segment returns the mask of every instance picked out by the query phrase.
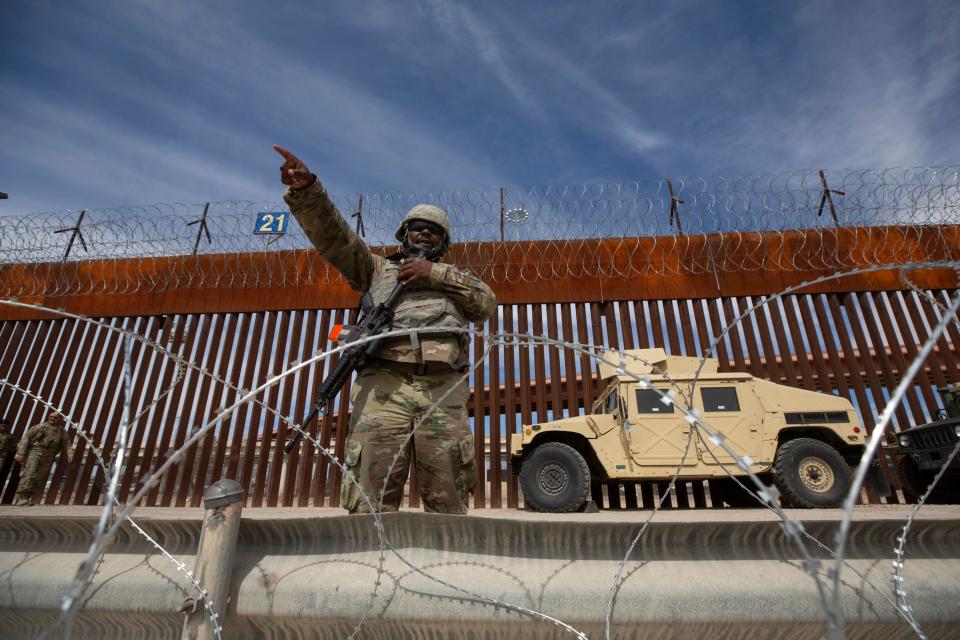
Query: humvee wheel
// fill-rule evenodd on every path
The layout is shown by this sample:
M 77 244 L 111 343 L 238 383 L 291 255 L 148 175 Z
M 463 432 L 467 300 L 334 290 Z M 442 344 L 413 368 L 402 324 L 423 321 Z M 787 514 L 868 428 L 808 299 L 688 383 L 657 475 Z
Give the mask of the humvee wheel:
M 591 480 L 589 468 L 582 455 L 574 448 L 562 443 L 550 442 L 538 446 L 522 463 L 519 480 L 525 501 L 536 510 L 546 512 L 569 512 L 577 510 L 591 495 Z
M 821 441 L 808 438 L 798 438 L 785 443 L 778 449 L 774 465 L 774 482 L 785 498 L 785 502 L 793 506 L 805 508 L 836 507 L 841 504 L 849 488 L 852 475 L 850 468 L 839 452 L 829 445 Z
M 906 498 L 912 502 L 917 502 L 929 487 L 936 475 L 935 471 L 926 471 L 920 470 L 914 460 L 905 455 L 900 458 L 896 468 Z M 951 499 L 948 489 L 950 477 L 944 476 L 937 485 L 931 491 L 925 503 L 930 504 L 949 504 L 957 502 L 956 498 Z

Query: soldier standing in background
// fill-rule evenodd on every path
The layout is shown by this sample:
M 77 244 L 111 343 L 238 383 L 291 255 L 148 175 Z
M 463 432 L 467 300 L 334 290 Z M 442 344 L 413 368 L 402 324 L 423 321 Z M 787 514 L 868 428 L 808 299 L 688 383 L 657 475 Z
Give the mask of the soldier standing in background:
M 20 478 L 16 493 L 15 506 L 28 506 L 33 504 L 32 499 L 37 488 L 44 485 L 55 457 L 62 451 L 66 453 L 68 463 L 72 454 L 69 438 L 65 430 L 65 418 L 58 413 L 51 412 L 47 414 L 45 421 L 31 427 L 20 442 L 17 451 L 16 459 L 21 465 Z
M 298 157 L 279 147 L 273 147 L 286 159 L 281 169 L 281 181 L 288 186 L 283 198 L 317 251 L 341 273 L 353 289 L 371 294 L 374 306 L 384 301 L 399 281 L 406 287 L 396 308 L 393 327 L 400 329 L 423 327 L 431 329 L 385 340 L 375 360 L 359 371 L 351 392 L 353 410 L 344 460 L 351 474 L 344 479 L 340 504 L 352 514 L 370 511 L 356 487 L 357 483 L 375 505 L 382 499 L 384 512 L 399 510 L 412 453 L 409 446 L 403 451 L 383 489 L 389 466 L 413 427 L 422 420 L 413 437 L 414 454 L 424 511 L 465 514 L 476 480 L 473 439 L 467 419 L 468 384 L 460 381 L 469 365 L 469 336 L 459 331 L 470 322 L 483 322 L 496 311 L 496 298 L 490 288 L 479 279 L 440 260 L 449 248 L 451 227 L 446 213 L 433 205 L 417 205 L 406 215 L 394 236 L 403 244 L 402 252 L 386 257 L 374 255 L 339 213 L 322 185 Z M 408 251 L 415 249 L 426 257 L 409 257 Z
M 0 467 L 6 462 L 7 454 L 14 449 L 17 442 L 13 435 L 9 431 L 9 421 L 5 418 L 0 418 Z

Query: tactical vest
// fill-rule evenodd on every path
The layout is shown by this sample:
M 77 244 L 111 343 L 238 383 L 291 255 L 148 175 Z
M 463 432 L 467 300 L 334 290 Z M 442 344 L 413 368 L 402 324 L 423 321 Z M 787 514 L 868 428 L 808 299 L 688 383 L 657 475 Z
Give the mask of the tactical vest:
M 54 426 L 46 422 L 38 431 L 32 444 L 41 451 L 48 454 L 56 454 L 61 449 L 64 437 L 64 431 L 60 428 Z
M 378 357 L 387 360 L 414 364 L 429 363 L 445 364 L 454 370 L 460 370 L 469 364 L 466 346 L 470 343 L 467 334 L 453 332 L 448 329 L 461 329 L 467 325 L 464 315 L 454 302 L 442 291 L 419 285 L 404 292 L 395 310 L 393 329 L 403 329 L 421 327 L 429 328 L 410 335 L 384 341 Z M 399 261 L 383 260 L 379 276 L 373 283 L 370 290 L 374 305 L 384 302 L 395 287 L 400 266 Z

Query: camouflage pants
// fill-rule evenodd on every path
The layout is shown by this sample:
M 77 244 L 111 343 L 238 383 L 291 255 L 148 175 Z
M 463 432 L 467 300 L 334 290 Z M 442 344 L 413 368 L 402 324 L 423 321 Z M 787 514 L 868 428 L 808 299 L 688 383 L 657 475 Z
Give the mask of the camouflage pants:
M 371 508 L 361 496 L 358 486 L 376 507 L 382 498 L 384 511 L 398 511 L 412 456 L 414 460 L 424 511 L 460 514 L 467 513 L 469 495 L 473 492 L 476 478 L 473 439 L 467 420 L 466 403 L 469 391 L 466 381 L 456 384 L 463 375 L 455 372 L 421 375 L 410 375 L 386 368 L 368 367 L 360 372 L 351 393 L 353 411 L 344 460 L 350 472 L 343 480 L 341 505 L 351 513 L 369 513 Z M 408 443 L 397 460 L 385 486 L 385 478 L 392 462 L 409 434 L 418 423 L 412 439 L 413 451 Z M 447 398 L 438 403 L 439 398 L 449 391 Z
M 16 492 L 18 497 L 29 498 L 34 494 L 37 489 L 43 487 L 49 474 L 54 459 L 54 455 L 47 455 L 33 451 L 27 453 L 21 466 L 19 482 Z

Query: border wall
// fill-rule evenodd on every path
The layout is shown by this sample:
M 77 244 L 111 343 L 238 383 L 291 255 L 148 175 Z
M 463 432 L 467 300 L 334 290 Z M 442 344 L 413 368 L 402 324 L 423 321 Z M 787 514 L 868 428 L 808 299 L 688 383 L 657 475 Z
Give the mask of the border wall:
M 476 364 L 469 409 L 474 426 L 478 481 L 473 507 L 517 507 L 522 501 L 506 455 L 508 436 L 523 424 L 589 411 L 600 385 L 593 362 L 573 351 L 539 345 L 485 347 L 484 333 L 531 334 L 608 349 L 662 347 L 672 354 L 701 356 L 727 325 L 734 325 L 715 348 L 721 371 L 745 371 L 776 382 L 850 397 L 869 432 L 892 389 L 940 318 L 940 308 L 957 289 L 956 272 L 941 267 L 960 256 L 960 227 L 951 224 L 919 227 L 879 227 L 749 234 L 749 254 L 764 258 L 754 269 L 681 269 L 685 253 L 672 251 L 678 267 L 652 272 L 643 265 L 657 261 L 657 238 L 596 239 L 579 243 L 576 256 L 557 243 L 478 243 L 458 245 L 452 263 L 484 266 L 500 303 L 497 317 L 476 329 L 471 357 Z M 124 503 L 147 474 L 234 397 L 236 388 L 247 389 L 331 346 L 327 336 L 332 325 L 353 319 L 357 296 L 340 280 L 297 279 L 296 273 L 324 269 L 321 258 L 302 251 L 211 255 L 0 266 L 0 281 L 6 289 L 30 279 L 29 291 L 97 291 L 96 284 L 130 271 L 176 272 L 205 285 L 121 294 L 30 295 L 0 305 L 0 408 L 18 439 L 45 411 L 24 389 L 62 408 L 109 458 L 121 423 L 122 330 L 134 331 L 212 375 L 185 366 L 138 341 L 133 348 L 133 407 L 149 407 L 132 430 L 119 500 Z M 286 459 L 281 451 L 288 427 L 273 411 L 300 423 L 333 357 L 288 376 L 213 430 L 145 498 L 146 506 L 200 505 L 203 487 L 221 478 L 237 479 L 246 489 L 249 506 L 337 506 L 341 472 L 311 446 Z M 941 409 L 935 387 L 960 380 L 960 329 L 953 323 L 930 355 L 893 419 L 897 430 L 928 421 Z M 106 481 L 84 441 L 76 437 L 73 463 L 57 462 L 42 499 L 48 504 L 96 504 L 102 499 Z M 707 266 L 743 263 L 744 234 L 685 236 L 689 256 L 708 256 Z M 609 509 L 650 507 L 661 489 L 655 482 L 605 485 L 594 500 Z M 348 386 L 338 398 L 335 412 L 311 428 L 321 443 L 341 456 L 349 419 Z M 230 269 L 231 261 L 249 262 L 270 261 L 270 276 L 241 288 L 227 281 L 221 288 L 196 275 Z M 719 486 L 687 482 L 663 508 L 718 507 Z M 1 502 L 11 501 L 17 479 L 11 456 L 0 464 Z M 525 279 L 523 273 L 535 259 L 537 269 L 561 259 L 566 266 L 558 277 Z M 603 263 L 638 275 L 617 278 L 569 265 Z M 768 296 L 776 296 L 738 323 L 737 317 Z M 98 324 L 52 312 L 44 308 L 100 319 Z M 904 268 L 923 254 L 923 270 Z M 891 468 L 885 469 L 893 488 L 899 486 Z M 409 505 L 418 505 L 417 491 L 410 490 Z M 895 491 L 888 501 L 902 501 Z

